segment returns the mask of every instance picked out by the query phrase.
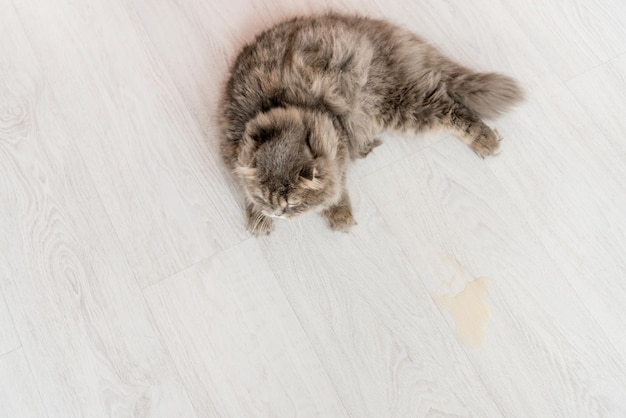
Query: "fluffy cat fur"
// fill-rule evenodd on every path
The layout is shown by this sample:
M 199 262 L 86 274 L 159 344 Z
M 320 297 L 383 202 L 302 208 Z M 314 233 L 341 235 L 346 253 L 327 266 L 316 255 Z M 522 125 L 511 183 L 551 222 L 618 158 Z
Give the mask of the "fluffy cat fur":
M 281 23 L 262 33 L 240 53 L 232 68 L 221 105 L 221 153 L 225 162 L 235 175 L 245 194 L 247 229 L 256 235 L 269 233 L 273 226 L 272 217 L 290 218 L 311 211 L 320 211 L 334 230 L 346 231 L 355 223 L 346 184 L 346 170 L 351 160 L 366 157 L 380 142 L 376 135 L 386 129 L 414 133 L 435 128 L 445 128 L 454 132 L 480 156 L 485 157 L 499 152 L 501 137 L 480 119 L 496 116 L 522 99 L 522 91 L 513 79 L 500 74 L 475 72 L 450 60 L 411 32 L 381 20 L 334 14 L 295 18 Z

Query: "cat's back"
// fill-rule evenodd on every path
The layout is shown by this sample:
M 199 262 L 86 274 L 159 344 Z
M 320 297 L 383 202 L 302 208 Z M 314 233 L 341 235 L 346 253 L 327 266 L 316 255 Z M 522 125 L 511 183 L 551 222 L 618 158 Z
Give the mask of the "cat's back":
M 282 22 L 257 35 L 255 39 L 244 47 L 238 55 L 231 69 L 224 94 L 222 110 L 230 123 L 244 123 L 259 110 L 267 110 L 267 106 L 273 106 L 278 92 L 288 87 L 294 94 L 290 98 L 280 95 L 282 100 L 304 98 L 305 89 L 315 77 L 330 77 L 331 73 L 347 70 L 347 65 L 354 62 L 357 55 L 353 52 L 366 50 L 367 37 L 363 36 L 367 25 L 365 18 L 354 17 L 335 14 L 327 14 L 315 16 L 294 18 Z
M 253 68 L 270 64 L 281 65 L 288 64 L 293 53 L 302 50 L 314 50 L 324 44 L 331 44 L 343 37 L 353 38 L 355 34 L 362 34 L 368 19 L 359 17 L 355 17 L 336 14 L 326 14 L 313 16 L 300 16 L 282 22 L 262 32 L 250 43 L 245 46 L 238 56 L 232 70 L 233 75 L 240 71 L 248 71 Z
M 232 89 L 245 83 L 257 83 L 259 76 L 275 75 L 289 69 L 303 70 L 305 67 L 313 71 L 323 71 L 344 70 L 347 63 L 360 53 L 368 53 L 367 49 L 375 49 L 374 45 L 378 39 L 394 29 L 388 23 L 364 17 L 331 13 L 322 15 L 297 17 L 281 22 L 259 34 L 253 41 L 245 46 L 237 57 L 231 71 L 228 88 Z
M 276 25 L 261 33 L 241 50 L 232 67 L 223 97 L 220 120 L 224 141 L 237 143 L 242 136 L 246 123 L 260 113 L 275 107 L 297 106 L 307 108 L 323 108 L 339 114 L 352 106 L 353 96 L 366 83 L 372 62 L 378 51 L 386 49 L 379 44 L 394 29 L 385 22 L 357 16 L 331 14 L 292 18 Z

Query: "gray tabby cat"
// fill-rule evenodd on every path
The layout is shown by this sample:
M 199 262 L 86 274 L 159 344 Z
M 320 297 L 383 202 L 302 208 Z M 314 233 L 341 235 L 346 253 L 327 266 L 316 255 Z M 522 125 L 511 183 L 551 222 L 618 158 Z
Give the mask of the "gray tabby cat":
M 480 118 L 494 117 L 522 99 L 522 91 L 513 79 L 499 74 L 474 72 L 452 61 L 412 33 L 384 21 L 334 14 L 312 17 L 299 17 L 279 24 L 261 34 L 240 53 L 231 71 L 221 106 L 222 158 L 234 173 L 245 193 L 248 230 L 257 235 L 270 233 L 273 226 L 272 217 L 291 218 L 309 211 L 320 211 L 334 230 L 346 231 L 355 224 L 346 184 L 346 171 L 350 161 L 367 156 L 381 142 L 375 136 L 386 129 L 415 133 L 434 128 L 445 128 L 453 131 L 482 158 L 499 152 L 501 138 L 496 131 L 486 125 Z

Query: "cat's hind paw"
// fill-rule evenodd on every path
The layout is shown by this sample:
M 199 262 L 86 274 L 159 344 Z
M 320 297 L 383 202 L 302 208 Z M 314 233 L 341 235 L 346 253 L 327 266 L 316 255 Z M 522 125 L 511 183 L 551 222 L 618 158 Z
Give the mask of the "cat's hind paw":
M 481 135 L 474 140 L 470 145 L 470 146 L 480 157 L 485 158 L 485 157 L 499 154 L 501 150 L 501 144 L 502 138 L 498 132 L 498 131 L 494 129 L 487 132 Z

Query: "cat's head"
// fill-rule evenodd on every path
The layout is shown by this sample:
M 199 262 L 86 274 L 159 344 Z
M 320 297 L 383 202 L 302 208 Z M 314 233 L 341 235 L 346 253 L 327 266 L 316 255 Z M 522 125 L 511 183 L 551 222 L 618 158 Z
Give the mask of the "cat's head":
M 244 189 L 249 199 L 268 216 L 289 218 L 311 211 L 329 206 L 338 200 L 341 192 L 342 165 L 345 161 L 345 148 L 339 145 L 337 134 L 330 119 L 318 113 L 297 108 L 276 108 L 259 115 L 247 123 L 235 171 L 239 175 Z

